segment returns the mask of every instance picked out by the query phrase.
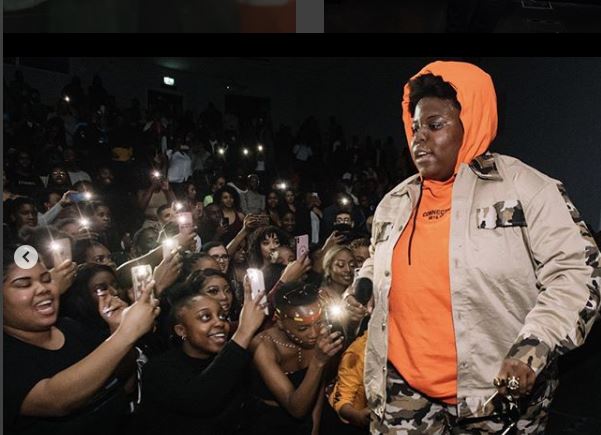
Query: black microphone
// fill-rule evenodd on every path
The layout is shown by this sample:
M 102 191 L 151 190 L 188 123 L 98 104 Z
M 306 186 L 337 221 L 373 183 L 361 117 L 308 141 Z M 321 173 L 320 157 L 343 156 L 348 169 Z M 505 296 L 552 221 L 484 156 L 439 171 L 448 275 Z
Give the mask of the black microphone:
M 373 285 L 372 281 L 368 278 L 358 278 L 354 294 L 356 300 L 366 307 L 368 302 L 371 298 L 373 293 Z

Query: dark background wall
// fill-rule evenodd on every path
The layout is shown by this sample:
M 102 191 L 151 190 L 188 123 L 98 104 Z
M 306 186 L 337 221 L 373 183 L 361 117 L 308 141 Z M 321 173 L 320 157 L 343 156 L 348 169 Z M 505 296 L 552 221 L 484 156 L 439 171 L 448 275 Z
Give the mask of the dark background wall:
M 601 229 L 601 78 L 601 58 L 482 58 L 466 59 L 479 65 L 493 77 L 499 101 L 499 133 L 492 150 L 516 157 L 552 177 L 563 181 L 573 201 L 594 230 Z M 308 113 L 312 109 L 322 119 L 335 114 L 348 133 L 368 134 L 378 137 L 393 136 L 398 147 L 407 146 L 400 120 L 400 106 L 403 84 L 432 58 L 363 58 L 359 59 L 339 59 L 331 69 L 323 72 L 299 98 L 300 113 Z
M 400 122 L 400 102 L 404 83 L 431 59 L 426 58 L 179 58 L 127 59 L 72 58 L 70 75 L 24 68 L 26 80 L 42 92 L 42 98 L 54 99 L 73 74 L 79 74 L 86 87 L 94 73 L 100 73 L 108 90 L 117 97 L 118 104 L 127 106 L 131 97 L 138 97 L 144 105 L 147 90 L 159 88 L 163 74 L 174 76 L 178 85 L 177 93 L 184 95 L 184 108 L 200 111 L 212 100 L 222 111 L 226 84 L 233 83 L 238 94 L 270 98 L 274 127 L 285 122 L 296 129 L 307 115 L 316 115 L 325 132 L 329 115 L 335 115 L 343 127 L 348 140 L 354 134 L 379 138 L 394 137 L 396 152 L 406 145 Z M 492 150 L 512 155 L 553 177 L 563 181 L 572 199 L 596 231 L 601 225 L 601 58 L 504 58 L 483 57 L 469 59 L 491 74 L 497 88 L 500 120 L 498 137 Z M 14 66 L 5 64 L 5 78 L 10 81 L 14 73 Z

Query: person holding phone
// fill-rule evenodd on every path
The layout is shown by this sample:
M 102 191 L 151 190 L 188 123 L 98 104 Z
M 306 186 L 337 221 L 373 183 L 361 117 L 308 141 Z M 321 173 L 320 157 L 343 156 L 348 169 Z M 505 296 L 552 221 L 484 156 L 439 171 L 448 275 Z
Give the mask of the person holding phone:
M 108 298 L 106 304 L 110 311 L 124 310 L 129 305 L 124 301 L 129 299 L 118 283 L 115 271 L 107 265 L 89 263 L 79 267 L 73 283 L 69 289 L 61 298 L 60 315 L 78 321 L 91 334 L 103 340 L 109 337 L 119 325 L 112 320 L 119 317 L 113 313 L 99 313 L 98 307 L 100 294 L 104 295 Z
M 162 435 L 169 433 L 184 435 L 221 434 L 227 435 L 241 432 L 248 398 L 247 382 L 251 360 L 251 354 L 248 349 L 254 335 L 265 318 L 264 307 L 260 302 L 262 294 L 252 299 L 250 285 L 245 284 L 244 293 L 245 303 L 240 314 L 240 326 L 229 341 L 230 326 L 225 308 L 210 295 L 198 291 L 197 281 L 188 281 L 171 296 L 173 331 L 181 341 L 181 346 L 153 359 L 143 368 L 142 381 L 142 403 L 136 422 L 139 433 Z
M 220 239 L 227 245 L 238 233 L 243 227 L 244 215 L 240 210 L 240 197 L 237 191 L 233 187 L 226 185 L 214 194 L 215 201 L 220 207 L 223 213 L 223 217 L 228 221 L 222 223 L 222 226 L 227 227 L 227 232 Z
M 139 189 L 137 192 L 137 207 L 144 212 L 145 220 L 142 227 L 157 225 L 157 211 L 160 206 L 164 204 L 170 204 L 176 200 L 175 194 L 171 188 L 168 179 L 164 176 L 160 170 L 154 169 L 150 169 L 148 175 L 148 184 L 146 188 Z
M 292 282 L 279 287 L 275 296 L 276 324 L 255 337 L 251 345 L 256 372 L 252 379 L 252 393 L 258 399 L 252 412 L 252 420 L 248 433 L 254 435 L 264 434 L 269 435 L 283 434 L 310 435 L 314 429 L 314 422 L 318 421 L 319 409 L 322 404 L 319 399 L 325 370 L 330 360 L 342 349 L 344 338 L 339 332 L 330 333 L 322 318 L 322 308 L 316 287 L 296 282 Z
M 258 227 L 249 237 L 249 262 L 248 260 L 249 266 L 256 268 L 261 268 L 274 262 L 277 254 L 277 249 L 280 245 L 287 244 L 288 240 L 287 234 L 279 228 L 274 226 Z
M 14 262 L 14 249 L 5 249 L 3 255 L 3 274 L 4 382 L 4 427 L 7 433 L 31 434 L 36 433 L 58 434 L 95 433 L 118 433 L 129 408 L 127 402 L 119 391 L 121 385 L 114 381 L 115 371 L 140 337 L 151 329 L 160 310 L 158 302 L 151 298 L 152 286 L 144 289 L 142 299 L 113 317 L 118 323 L 109 339 L 103 342 L 88 334 L 79 322 L 58 316 L 60 307 L 58 287 L 44 264 L 39 262 L 31 269 L 22 269 Z

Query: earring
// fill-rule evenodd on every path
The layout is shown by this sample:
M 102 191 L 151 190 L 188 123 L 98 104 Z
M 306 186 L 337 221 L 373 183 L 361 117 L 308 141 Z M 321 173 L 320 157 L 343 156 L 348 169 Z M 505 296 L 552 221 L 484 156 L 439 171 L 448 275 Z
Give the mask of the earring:
M 182 336 L 182 340 L 185 341 L 186 341 L 186 336 Z

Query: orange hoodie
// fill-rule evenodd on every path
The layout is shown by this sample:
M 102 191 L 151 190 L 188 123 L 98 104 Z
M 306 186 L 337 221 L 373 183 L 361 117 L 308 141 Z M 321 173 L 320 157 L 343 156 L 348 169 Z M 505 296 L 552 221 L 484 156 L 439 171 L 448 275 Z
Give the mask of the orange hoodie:
M 453 185 L 455 177 L 461 164 L 468 164 L 475 157 L 484 153 L 496 135 L 497 125 L 496 95 L 492 81 L 489 75 L 474 65 L 466 63 L 437 61 L 425 66 L 415 77 L 427 73 L 440 76 L 455 88 L 461 108 L 460 117 L 464 130 L 464 134 L 455 169 L 455 174 L 448 181 L 422 180 L 422 193 L 417 209 L 403 231 L 394 249 L 392 263 L 392 282 L 389 297 L 389 360 L 412 387 L 433 398 L 450 404 L 456 403 L 457 383 L 456 351 L 452 312 L 449 271 L 449 235 Z M 412 141 L 411 118 L 409 111 L 409 84 L 405 85 L 402 105 L 404 125 L 409 147 Z M 411 250 L 411 265 L 407 256 Z

